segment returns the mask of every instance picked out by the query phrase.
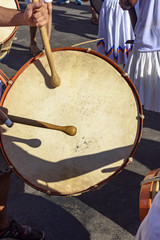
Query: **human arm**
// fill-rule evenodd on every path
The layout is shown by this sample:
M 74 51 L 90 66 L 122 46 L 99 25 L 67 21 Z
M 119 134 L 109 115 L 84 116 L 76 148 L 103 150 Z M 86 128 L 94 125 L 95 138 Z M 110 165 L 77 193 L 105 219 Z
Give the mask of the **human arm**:
M 38 26 L 40 27 L 44 25 L 48 22 L 48 13 L 46 3 L 45 5 L 43 1 L 40 1 L 40 2 L 28 4 L 25 10 L 25 11 L 18 10 L 5 8 L 4 7 L 0 7 L 0 26 L 19 26 L 21 25 Z
M 139 1 L 137 0 L 119 0 L 119 3 L 122 9 L 125 10 L 132 9 L 130 8 L 134 7 L 134 5 Z

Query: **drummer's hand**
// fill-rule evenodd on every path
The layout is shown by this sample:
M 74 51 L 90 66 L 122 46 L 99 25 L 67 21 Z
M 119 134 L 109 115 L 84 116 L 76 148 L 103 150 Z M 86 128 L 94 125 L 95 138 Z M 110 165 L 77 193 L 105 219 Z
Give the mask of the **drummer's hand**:
M 32 26 L 37 26 L 42 27 L 42 26 L 47 24 L 48 20 L 48 15 L 47 4 L 44 3 L 43 0 L 39 0 L 41 1 L 39 2 L 28 4 L 25 10 L 24 15 L 24 19 L 27 25 Z
M 1 106 L 0 107 L 0 125 L 5 124 L 3 123 L 7 123 L 5 122 L 10 118 L 8 118 L 7 114 L 8 116 L 8 109 Z M 10 124 L 6 126 L 10 127 L 14 124 L 12 123 L 11 125 L 10 121 L 10 119 L 9 122 Z

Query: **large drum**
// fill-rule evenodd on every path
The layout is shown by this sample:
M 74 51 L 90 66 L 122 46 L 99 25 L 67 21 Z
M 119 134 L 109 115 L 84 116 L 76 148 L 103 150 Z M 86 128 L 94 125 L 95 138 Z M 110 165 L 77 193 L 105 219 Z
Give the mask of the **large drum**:
M 0 60 L 5 57 L 10 50 L 14 36 L 15 36 L 17 29 L 17 27 L 0 27 Z M 14 9 L 18 9 L 20 8 L 19 5 L 18 0 L 0 0 L 0 6 L 3 7 Z
M 140 216 L 140 220 L 143 221 L 147 214 L 157 193 L 158 193 L 160 186 L 159 181 L 160 183 L 160 168 L 158 169 L 153 170 L 147 174 L 143 181 L 141 185 L 140 194 L 139 204 Z
M 108 59 L 89 49 L 73 48 L 65 48 L 61 49 L 56 49 L 52 52 L 57 72 L 61 80 L 61 84 L 58 88 L 53 88 L 50 83 L 50 71 L 46 57 L 41 54 L 35 60 L 34 58 L 24 65 L 12 79 L 13 85 L 8 85 L 2 99 L 1 104 L 9 109 L 10 114 L 26 118 L 33 119 L 58 125 L 74 125 L 77 129 L 77 134 L 74 136 L 70 136 L 62 132 L 53 130 L 39 128 L 15 123 L 12 128 L 3 127 L 1 137 L 2 150 L 9 164 L 20 178 L 36 189 L 50 194 L 61 195 L 74 195 L 83 193 L 100 187 L 123 169 L 130 160 L 134 153 L 140 139 L 142 127 L 142 109 L 137 92 L 131 81 L 121 69 Z

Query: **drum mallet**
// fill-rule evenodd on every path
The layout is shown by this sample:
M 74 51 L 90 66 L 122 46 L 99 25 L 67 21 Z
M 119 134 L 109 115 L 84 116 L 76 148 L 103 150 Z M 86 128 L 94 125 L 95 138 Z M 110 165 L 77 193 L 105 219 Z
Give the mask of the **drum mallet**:
M 55 130 L 61 131 L 71 136 L 72 136 L 76 135 L 77 131 L 77 128 L 73 126 L 59 126 L 44 122 L 31 119 L 21 117 L 12 115 L 8 115 L 9 120 L 13 122 L 22 124 L 27 125 L 43 128 L 45 128 Z
M 55 69 L 53 58 L 50 45 L 46 29 L 46 26 L 42 26 L 41 28 L 40 26 L 40 31 L 42 39 L 46 54 L 50 68 L 51 72 L 51 83 L 53 87 L 58 87 L 61 83 L 60 79 Z M 37 2 L 40 0 L 34 0 L 31 2 Z

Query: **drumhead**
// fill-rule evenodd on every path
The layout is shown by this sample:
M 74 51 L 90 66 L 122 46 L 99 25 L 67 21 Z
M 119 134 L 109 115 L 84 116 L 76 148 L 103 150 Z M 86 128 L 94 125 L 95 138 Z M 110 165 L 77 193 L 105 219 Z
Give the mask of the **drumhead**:
M 0 27 L 0 44 L 4 43 L 5 42 L 9 39 L 10 39 L 14 32 L 16 28 L 14 26 L 12 27 Z M 0 6 L 3 7 L 14 9 L 19 9 L 19 5 L 17 0 L 1 0 L 0 2 Z
M 108 59 L 91 50 L 88 54 L 86 49 L 65 48 L 63 49 L 56 49 L 52 52 L 57 72 L 61 80 L 61 84 L 58 88 L 53 88 L 50 83 L 50 71 L 46 57 L 42 54 L 35 62 L 33 58 L 14 76 L 12 86 L 8 86 L 2 99 L 3 106 L 8 108 L 10 114 L 37 120 L 63 126 L 70 125 L 77 127 L 77 134 L 74 136 L 69 136 L 62 132 L 46 129 L 42 129 L 31 126 L 16 124 L 11 128 L 3 127 L 1 138 L 3 152 L 9 164 L 12 165 L 16 174 L 33 187 L 41 191 L 48 192 L 58 195 L 73 195 L 94 189 L 104 184 L 121 171 L 128 162 L 129 158 L 133 155 L 140 138 L 142 126 L 142 119 L 139 117 L 142 112 L 141 105 L 136 91 L 129 78 L 125 76 L 122 70 Z

